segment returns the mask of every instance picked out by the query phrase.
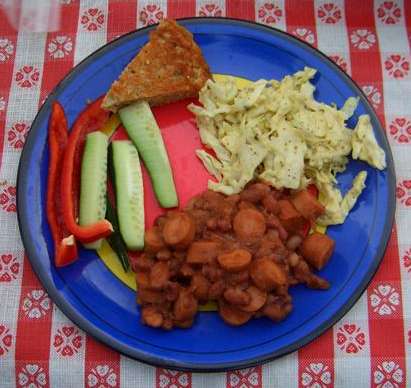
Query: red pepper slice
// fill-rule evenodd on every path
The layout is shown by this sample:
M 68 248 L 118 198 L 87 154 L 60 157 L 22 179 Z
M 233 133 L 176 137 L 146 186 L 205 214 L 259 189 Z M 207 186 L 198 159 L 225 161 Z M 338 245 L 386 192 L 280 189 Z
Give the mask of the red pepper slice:
M 47 197 L 46 201 L 47 217 L 54 243 L 55 261 L 55 265 L 59 267 L 67 265 L 73 262 L 77 257 L 77 246 L 74 237 L 67 232 L 62 217 L 61 188 L 61 172 L 65 148 L 67 143 L 68 135 L 67 128 L 67 124 L 63 109 L 58 102 L 53 102 L 48 131 L 48 140 L 50 157 L 49 158 L 49 165 L 47 189 Z
M 318 198 L 319 192 L 318 188 L 314 185 L 316 184 L 311 184 L 307 186 L 307 191 L 311 194 L 316 198 Z
M 100 98 L 89 104 L 78 117 L 74 124 L 73 128 L 69 135 L 63 162 L 62 177 L 63 218 L 68 230 L 80 241 L 84 243 L 91 242 L 106 237 L 112 233 L 113 229 L 111 223 L 106 220 L 99 221 L 92 225 L 82 226 L 78 225 L 76 218 L 78 211 L 77 204 L 79 193 L 79 185 L 80 173 L 79 171 L 80 161 L 86 135 L 90 132 L 100 129 L 109 117 L 110 113 L 101 109 L 101 104 L 103 97 Z

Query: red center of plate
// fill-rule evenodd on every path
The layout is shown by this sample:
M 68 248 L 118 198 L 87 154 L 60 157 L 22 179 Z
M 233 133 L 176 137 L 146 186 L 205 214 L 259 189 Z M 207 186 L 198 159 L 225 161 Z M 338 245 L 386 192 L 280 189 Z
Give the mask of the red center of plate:
M 195 121 L 194 115 L 187 109 L 187 105 L 193 102 L 198 104 L 198 101 L 194 99 L 187 99 L 178 102 L 159 107 L 152 108 L 156 120 L 161 130 L 171 165 L 178 196 L 179 200 L 179 207 L 183 207 L 192 197 L 206 190 L 208 181 L 210 176 L 196 155 L 195 150 L 203 148 Z M 149 176 L 143 164 L 142 165 L 146 224 L 146 228 L 151 227 L 155 219 L 165 211 L 159 205 L 154 194 Z M 114 139 L 124 139 L 129 137 L 122 128 L 115 134 Z

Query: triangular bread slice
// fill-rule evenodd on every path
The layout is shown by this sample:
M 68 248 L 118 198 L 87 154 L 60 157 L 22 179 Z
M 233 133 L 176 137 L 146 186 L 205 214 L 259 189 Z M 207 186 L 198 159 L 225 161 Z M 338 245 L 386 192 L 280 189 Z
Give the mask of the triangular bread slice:
M 121 107 L 140 100 L 146 100 L 152 106 L 162 105 L 185 98 L 197 96 L 199 91 L 211 76 L 209 69 L 200 49 L 194 41 L 191 33 L 173 20 L 163 20 L 155 30 L 151 32 L 149 41 L 123 71 L 118 80 L 114 82 L 103 100 L 102 107 L 115 113 Z

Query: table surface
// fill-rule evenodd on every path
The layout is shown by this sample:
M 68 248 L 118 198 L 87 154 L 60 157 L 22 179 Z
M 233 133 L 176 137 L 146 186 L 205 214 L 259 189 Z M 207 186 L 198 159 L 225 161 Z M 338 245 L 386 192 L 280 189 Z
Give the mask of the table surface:
M 59 29 L 52 32 L 28 32 L 27 27 L 15 30 L 0 8 L 0 387 L 163 387 L 311 387 L 315 388 L 371 386 L 384 388 L 405 387 L 411 379 L 411 89 L 411 0 L 353 0 L 196 0 L 58 0 L 62 15 Z M 125 357 L 95 341 L 79 329 L 56 308 L 33 273 L 19 237 L 15 205 L 17 165 L 27 132 L 38 108 L 55 85 L 79 61 L 105 43 L 126 32 L 157 22 L 166 16 L 174 18 L 191 16 L 230 17 L 253 20 L 288 32 L 320 49 L 351 75 L 369 98 L 386 130 L 395 159 L 397 179 L 397 210 L 395 224 L 383 262 L 367 290 L 349 313 L 331 329 L 309 345 L 292 354 L 267 364 L 243 370 L 214 374 L 203 374 L 179 372 L 148 366 Z

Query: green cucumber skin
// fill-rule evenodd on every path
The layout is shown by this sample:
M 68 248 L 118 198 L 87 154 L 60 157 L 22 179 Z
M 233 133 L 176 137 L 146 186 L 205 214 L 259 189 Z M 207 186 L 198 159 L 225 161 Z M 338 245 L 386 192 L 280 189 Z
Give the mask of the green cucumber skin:
M 147 102 L 144 101 L 132 104 L 124 108 L 120 109 L 119 114 L 121 120 L 129 136 L 137 148 L 149 173 L 156 196 L 160 204 L 164 208 L 170 208 L 178 206 L 178 200 L 172 171 L 167 153 L 160 130 L 149 106 Z
M 84 226 L 92 224 L 105 218 L 106 208 L 107 161 L 108 138 L 104 133 L 96 131 L 88 134 L 86 139 L 81 168 L 80 202 L 79 205 L 79 224 Z M 97 249 L 101 247 L 102 239 L 84 245 L 84 247 L 90 249 Z
M 120 233 L 128 249 L 133 250 L 141 250 L 144 246 L 144 232 L 145 228 L 144 207 L 144 196 L 142 174 L 138 153 L 133 144 L 129 141 L 120 140 L 112 142 L 112 157 L 117 210 Z
M 107 202 L 106 219 L 112 224 L 114 231 L 107 239 L 109 243 L 112 248 L 116 253 L 123 268 L 125 272 L 128 272 L 130 267 L 127 248 L 126 247 L 120 233 L 119 228 L 118 220 L 116 211 L 114 208 L 108 195 L 107 196 Z

